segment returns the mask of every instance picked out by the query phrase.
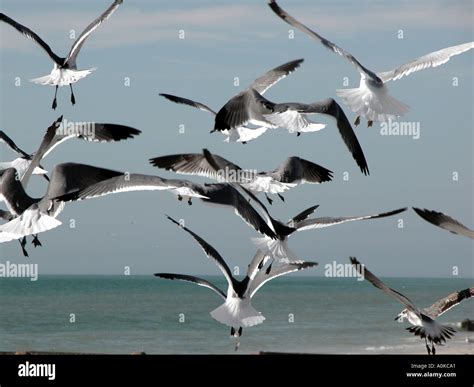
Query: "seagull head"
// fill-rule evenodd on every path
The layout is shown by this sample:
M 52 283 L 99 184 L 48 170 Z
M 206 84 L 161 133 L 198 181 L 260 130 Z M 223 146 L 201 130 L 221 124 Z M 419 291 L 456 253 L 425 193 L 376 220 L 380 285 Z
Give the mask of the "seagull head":
M 405 318 L 408 318 L 408 313 L 407 309 L 404 309 L 396 316 L 395 321 L 402 322 L 403 322 Z

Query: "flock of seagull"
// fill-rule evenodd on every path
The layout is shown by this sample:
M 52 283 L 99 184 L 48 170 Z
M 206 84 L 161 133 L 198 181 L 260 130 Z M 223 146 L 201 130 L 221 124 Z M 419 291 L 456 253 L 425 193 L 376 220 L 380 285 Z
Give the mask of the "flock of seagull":
M 207 280 L 188 275 L 169 273 L 155 273 L 160 278 L 190 282 L 211 289 L 225 301 L 210 314 L 214 319 L 231 328 L 231 336 L 239 339 L 243 329 L 262 323 L 266 318 L 252 306 L 251 299 L 268 280 L 294 272 L 316 267 L 318 263 L 302 260 L 289 248 L 288 239 L 295 232 L 333 226 L 348 222 L 382 218 L 399 214 L 407 209 L 402 208 L 370 215 L 338 217 L 311 217 L 319 206 L 311 206 L 287 221 L 277 220 L 257 196 L 263 193 L 271 206 L 273 199 L 268 195 L 276 195 L 284 202 L 283 194 L 300 184 L 319 184 L 332 181 L 332 171 L 311 161 L 295 156 L 288 157 L 273 171 L 246 170 L 221 156 L 204 149 L 200 153 L 163 155 L 149 160 L 152 166 L 180 174 L 205 177 L 214 182 L 200 184 L 184 179 L 168 179 L 153 175 L 116 171 L 84 164 L 68 162 L 55 165 L 50 175 L 42 164 L 43 159 L 58 145 L 69 139 L 82 139 L 88 142 L 118 142 L 139 136 L 141 131 L 129 126 L 106 123 L 94 123 L 93 132 L 80 123 L 64 130 L 62 115 L 48 127 L 37 150 L 31 153 L 23 151 L 4 131 L 0 131 L 0 140 L 19 156 L 14 160 L 0 163 L 0 200 L 7 208 L 0 211 L 0 243 L 18 240 L 23 254 L 28 257 L 26 237 L 32 237 L 31 243 L 36 247 L 41 245 L 37 235 L 62 225 L 58 218 L 66 203 L 129 191 L 156 190 L 167 191 L 191 205 L 194 200 L 230 208 L 262 236 L 252 239 L 258 250 L 249 263 L 246 276 L 241 280 L 235 278 L 223 257 L 207 242 L 183 224 L 168 216 L 169 220 L 191 235 L 210 259 L 214 261 L 227 280 L 228 287 L 226 293 Z M 214 117 L 214 127 L 211 132 L 220 132 L 226 136 L 225 142 L 247 143 L 259 137 L 270 129 L 283 128 L 298 135 L 323 129 L 325 125 L 309 120 L 311 115 L 324 114 L 332 117 L 346 146 L 363 173 L 369 175 L 368 164 L 351 124 L 342 107 L 332 98 L 310 103 L 272 102 L 262 96 L 267 90 L 298 68 L 304 61 L 299 59 L 278 66 L 259 77 L 244 90 L 231 98 L 217 112 L 202 103 L 169 94 L 159 94 L 172 102 L 189 106 L 211 113 Z M 307 27 L 286 12 L 273 0 L 268 0 L 269 7 L 280 18 L 351 62 L 361 74 L 360 88 L 341 90 L 335 92 L 356 115 L 354 126 L 358 125 L 362 116 L 370 127 L 373 122 L 395 119 L 408 111 L 407 106 L 389 95 L 385 82 L 399 79 L 414 72 L 446 63 L 451 57 L 473 49 L 474 41 L 430 53 L 390 71 L 376 73 L 363 66 L 354 56 Z M 403 304 L 406 308 L 395 318 L 400 321 L 407 319 L 411 326 L 408 331 L 424 339 L 428 354 L 436 354 L 435 347 L 453 336 L 454 329 L 436 322 L 437 317 L 462 301 L 474 295 L 474 287 L 455 292 L 439 300 L 428 308 L 419 309 L 405 296 L 387 286 L 352 256 L 349 261 L 369 282 Z M 52 108 L 56 110 L 58 86 L 70 86 L 72 104 L 76 103 L 72 85 L 89 74 L 95 69 L 77 70 L 76 59 L 83 45 L 92 32 L 111 16 L 124 1 L 116 0 L 82 32 L 65 58 L 58 56 L 36 33 L 1 12 L 0 19 L 40 46 L 54 62 L 54 68 L 49 75 L 31 80 L 36 83 L 55 86 L 55 93 Z M 474 231 L 441 212 L 413 208 L 421 218 L 452 233 L 474 239 Z M 32 175 L 42 176 L 49 182 L 44 196 L 35 199 L 27 193 L 28 183 Z

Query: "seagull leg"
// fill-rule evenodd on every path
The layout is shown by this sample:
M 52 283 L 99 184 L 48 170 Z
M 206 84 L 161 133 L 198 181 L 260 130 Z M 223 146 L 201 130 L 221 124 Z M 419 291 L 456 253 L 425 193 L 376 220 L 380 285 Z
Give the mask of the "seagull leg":
M 429 345 L 428 345 L 426 337 L 425 338 L 425 345 L 429 356 L 431 353 L 431 351 Z
M 432 345 L 431 352 L 432 350 L 432 355 L 435 355 L 436 353 L 435 346 L 433 342 L 432 341 Z
M 71 101 L 72 105 L 75 105 L 75 98 L 72 86 L 72 84 L 69 84 L 71 92 Z
M 26 237 L 22 237 L 24 238 L 18 240 L 20 244 L 22 251 L 22 252 L 25 257 L 29 257 L 29 256 L 25 248 L 27 241 L 26 242 Z
M 301 132 L 297 132 L 297 136 L 298 138 L 301 134 Z
M 234 327 L 231 327 L 231 329 L 230 336 L 233 337 L 234 337 L 235 333 L 235 331 Z
M 356 119 L 355 119 L 353 124 L 357 127 L 360 123 L 360 116 L 357 116 Z
M 277 194 L 280 199 L 284 202 L 285 200 L 283 196 L 279 193 Z
M 43 246 L 42 245 L 38 238 L 37 234 L 33 234 L 33 238 L 31 243 L 33 244 L 35 248 L 39 246 Z
M 58 85 L 56 85 L 55 89 L 55 93 L 52 105 L 52 109 L 55 110 L 57 106 L 57 97 Z
M 270 264 L 267 269 L 265 273 L 267 275 L 269 275 L 270 272 L 272 267 L 272 264 Z
M 368 129 L 370 127 L 372 127 L 373 123 L 373 121 L 372 120 L 368 120 L 367 125 Z
M 179 201 L 182 201 L 183 199 L 184 198 L 180 195 L 177 196 L 177 197 Z
M 191 197 L 189 197 L 187 203 L 189 204 L 187 205 L 192 205 L 192 201 Z
M 269 194 L 265 193 L 265 196 L 269 204 L 272 205 L 273 201 L 268 195 Z
M 235 352 L 239 349 L 240 343 L 237 339 L 236 343 L 234 351 L 235 349 Z
M 243 141 L 242 144 L 245 144 L 243 145 L 247 144 L 247 141 Z

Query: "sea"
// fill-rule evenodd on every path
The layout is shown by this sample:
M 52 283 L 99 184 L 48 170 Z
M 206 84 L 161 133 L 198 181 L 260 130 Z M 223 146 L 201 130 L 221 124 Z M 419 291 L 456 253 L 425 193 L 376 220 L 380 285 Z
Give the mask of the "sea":
M 425 343 L 405 330 L 408 324 L 393 321 L 403 306 L 367 282 L 349 278 L 306 277 L 302 276 L 279 278 L 261 288 L 253 300 L 253 306 L 267 318 L 262 325 L 244 329 L 239 348 L 235 353 L 236 340 L 229 337 L 230 329 L 213 320 L 209 313 L 222 302 L 219 296 L 208 289 L 177 281 L 169 281 L 150 276 L 43 276 L 34 282 L 23 278 L 0 278 L 0 352 L 37 351 L 124 354 L 143 352 L 150 354 L 243 354 L 264 352 L 281 352 L 337 354 L 374 354 L 425 353 Z M 419 306 L 424 307 L 454 291 L 473 286 L 471 279 L 409 278 L 385 278 L 387 284 L 405 294 Z M 474 332 L 458 331 L 448 345 L 438 348 L 438 353 L 474 353 Z M 440 317 L 441 322 L 455 326 L 463 320 L 474 318 L 474 299 L 469 299 Z M 220 277 L 204 277 L 218 285 L 225 291 L 227 283 Z

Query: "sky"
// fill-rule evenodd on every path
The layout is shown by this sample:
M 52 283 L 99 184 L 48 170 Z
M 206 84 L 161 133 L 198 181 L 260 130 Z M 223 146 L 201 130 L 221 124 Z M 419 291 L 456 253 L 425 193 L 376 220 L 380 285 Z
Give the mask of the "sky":
M 334 171 L 334 182 L 300 186 L 287 193 L 283 204 L 277 197 L 270 209 L 273 216 L 285 221 L 310 205 L 319 204 L 316 216 L 343 216 L 369 214 L 407 206 L 423 207 L 448 213 L 468 226 L 474 227 L 473 200 L 473 52 L 457 56 L 444 66 L 419 72 L 388 85 L 393 96 L 411 106 L 403 121 L 420 125 L 420 136 L 382 136 L 378 124 L 368 129 L 364 122 L 356 131 L 370 168 L 370 176 L 362 175 L 340 138 L 334 123 L 323 116 L 314 119 L 329 125 L 322 131 L 297 137 L 282 130 L 273 131 L 246 145 L 224 143 L 221 134 L 208 134 L 214 122 L 208 113 L 168 102 L 157 95 L 162 92 L 194 99 L 217 109 L 259 75 L 287 61 L 304 58 L 302 67 L 268 91 L 265 96 L 274 102 L 310 102 L 332 97 L 342 104 L 335 93 L 347 78 L 350 87 L 358 87 L 359 75 L 349 63 L 297 31 L 289 40 L 289 26 L 272 13 L 265 1 L 125 0 L 121 7 L 89 37 L 78 58 L 79 69 L 98 68 L 74 86 L 77 105 L 70 106 L 68 88 L 59 89 L 57 111 L 50 109 L 55 88 L 30 83 L 29 79 L 49 74 L 53 65 L 41 49 L 6 24 L 0 26 L 1 105 L 0 126 L 21 147 L 32 153 L 39 145 L 45 130 L 61 113 L 69 121 L 108 122 L 132 126 L 143 132 L 133 140 L 112 144 L 94 144 L 72 140 L 59 147 L 42 162 L 49 171 L 55 164 L 72 161 L 118 170 L 177 177 L 172 173 L 151 167 L 147 159 L 168 154 L 198 152 L 204 147 L 247 169 L 271 170 L 287 157 L 295 154 Z M 187 221 L 186 225 L 214 246 L 230 265 L 243 271 L 256 250 L 249 239 L 259 235 L 229 209 L 210 207 L 197 200 L 191 207 L 165 192 L 133 192 L 69 204 L 59 218 L 64 225 L 40 236 L 43 248 L 29 247 L 30 258 L 24 258 L 16 241 L 0 245 L 0 262 L 38 263 L 40 274 L 122 274 L 127 266 L 133 275 L 172 271 L 191 274 L 219 274 L 217 268 L 206 258 L 193 239 L 165 218 L 165 214 Z M 410 60 L 439 49 L 473 40 L 473 1 L 279 1 L 280 5 L 294 16 L 353 54 L 367 67 L 375 71 L 387 71 Z M 456 265 L 460 277 L 473 277 L 473 241 L 433 227 L 410 210 L 400 216 L 298 233 L 290 238 L 290 246 L 301 257 L 319 262 L 320 267 L 305 275 L 323 275 L 326 262 L 348 263 L 348 256 L 356 256 L 381 276 L 450 277 Z M 2 12 L 33 29 L 60 55 L 66 55 L 73 40 L 85 26 L 109 6 L 110 1 L 70 0 L 19 1 L 2 0 Z M 28 186 L 31 196 L 43 196 L 47 182 L 35 177 Z M 0 146 L 1 160 L 11 160 L 15 154 Z M 356 117 L 346 108 L 350 121 Z M 189 178 L 200 183 L 206 179 Z

